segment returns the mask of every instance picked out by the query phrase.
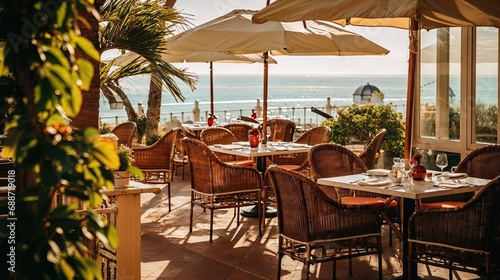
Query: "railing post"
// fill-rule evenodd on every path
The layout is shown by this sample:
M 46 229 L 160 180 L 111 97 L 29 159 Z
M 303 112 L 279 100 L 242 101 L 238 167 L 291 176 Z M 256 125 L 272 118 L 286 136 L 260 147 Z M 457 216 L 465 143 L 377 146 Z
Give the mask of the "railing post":
M 325 108 L 325 112 L 328 114 L 333 116 L 332 114 L 332 110 L 331 99 L 329 96 L 327 99 L 327 103 Z
M 200 113 L 199 104 L 199 100 L 195 100 L 194 105 L 193 114 L 193 118 L 194 122 L 199 122 L 200 120 Z
M 256 113 L 258 118 L 262 117 L 262 108 L 260 104 L 260 100 L 258 97 L 257 102 L 257 104 L 255 108 Z
M 119 119 L 118 121 L 118 116 L 115 116 L 115 125 L 116 127 L 119 123 L 118 124 Z

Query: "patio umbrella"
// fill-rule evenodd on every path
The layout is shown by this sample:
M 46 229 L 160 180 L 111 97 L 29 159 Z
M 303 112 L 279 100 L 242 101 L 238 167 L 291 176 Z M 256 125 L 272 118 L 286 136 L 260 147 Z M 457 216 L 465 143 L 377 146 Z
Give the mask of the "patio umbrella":
M 267 118 L 267 83 L 268 75 L 267 52 L 276 55 L 335 55 L 339 56 L 362 55 L 386 55 L 389 51 L 363 37 L 358 34 L 347 31 L 329 22 L 314 21 L 285 23 L 277 22 L 270 22 L 263 24 L 252 24 L 251 18 L 256 11 L 246 10 L 235 10 L 227 14 L 174 36 L 169 42 L 167 50 L 175 52 L 206 51 L 216 51 L 233 54 L 256 53 L 264 53 L 265 57 L 264 64 L 263 116 L 263 131 L 265 131 Z M 262 138 L 267 141 L 265 133 Z
M 162 54 L 162 60 L 172 63 L 209 63 L 210 75 L 210 111 L 213 116 L 214 113 L 214 98 L 213 75 L 213 62 L 224 63 L 264 63 L 264 58 L 262 54 L 228 54 L 220 52 L 191 52 L 183 55 L 178 55 Z M 143 59 L 136 53 L 132 52 L 128 52 L 113 59 L 109 59 L 103 62 L 108 63 L 113 62 L 114 65 L 119 66 L 127 65 L 136 59 Z M 267 63 L 277 64 L 276 59 L 269 58 Z
M 341 0 L 277 0 L 254 15 L 252 19 L 254 23 L 263 23 L 267 21 L 330 20 L 344 25 L 348 24 L 362 26 L 394 27 L 410 30 L 410 51 L 408 77 L 407 100 L 406 123 L 408 124 L 405 135 L 405 158 L 411 154 L 411 128 L 413 121 L 413 107 L 415 80 L 417 44 L 417 30 L 422 29 L 428 30 L 443 27 L 461 27 L 484 26 L 500 27 L 500 6 L 497 1 L 485 0 L 443 0 L 439 1 L 433 0 Z

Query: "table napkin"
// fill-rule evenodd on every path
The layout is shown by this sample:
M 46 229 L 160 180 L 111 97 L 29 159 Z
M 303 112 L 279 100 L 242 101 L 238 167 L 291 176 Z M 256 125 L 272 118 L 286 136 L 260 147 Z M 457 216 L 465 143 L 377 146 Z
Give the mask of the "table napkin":
M 363 186 L 382 186 L 387 185 L 392 183 L 392 181 L 388 179 L 380 179 L 376 178 L 378 179 L 373 179 L 360 181 L 356 184 Z
M 444 180 L 438 184 L 438 187 L 450 188 L 454 188 L 469 187 L 470 185 L 464 182 L 462 182 L 454 180 Z
M 268 145 L 267 150 L 274 151 L 284 151 L 289 149 L 287 147 L 275 146 L 269 146 Z
M 238 145 L 230 145 L 232 144 L 225 145 L 219 144 L 215 144 L 214 147 L 218 147 L 222 149 L 227 149 L 231 150 L 234 149 L 238 149 L 243 148 L 242 146 Z

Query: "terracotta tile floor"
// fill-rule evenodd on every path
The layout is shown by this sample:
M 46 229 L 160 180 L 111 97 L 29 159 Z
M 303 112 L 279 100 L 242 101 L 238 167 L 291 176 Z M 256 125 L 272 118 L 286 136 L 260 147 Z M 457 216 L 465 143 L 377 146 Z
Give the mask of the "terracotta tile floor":
M 209 212 L 204 213 L 201 208 L 195 206 L 195 216 L 193 232 L 189 234 L 189 215 L 190 183 L 189 170 L 184 181 L 180 176 L 175 176 L 172 185 L 172 211 L 168 214 L 168 202 L 165 190 L 158 194 L 141 194 L 142 212 L 142 254 L 141 271 L 142 279 L 170 279 L 181 280 L 198 279 L 209 280 L 232 279 L 237 280 L 276 279 L 277 267 L 277 218 L 266 219 L 266 230 L 260 239 L 258 235 L 257 219 L 241 217 L 241 225 L 237 228 L 233 209 L 214 211 L 214 231 L 213 242 L 209 243 Z M 353 276 L 348 276 L 348 260 L 337 261 L 337 279 L 377 279 L 377 256 L 367 256 L 353 260 Z M 383 231 L 383 275 L 384 279 L 390 279 L 401 274 L 400 241 L 393 235 L 393 246 L 389 246 L 388 226 L 384 226 Z M 292 260 L 285 256 L 283 259 L 281 279 L 304 279 L 301 263 Z M 448 279 L 448 270 L 430 266 L 419 265 L 419 275 L 424 279 Z M 310 279 L 331 279 L 332 263 L 312 265 Z M 454 272 L 454 279 L 480 279 L 477 275 Z

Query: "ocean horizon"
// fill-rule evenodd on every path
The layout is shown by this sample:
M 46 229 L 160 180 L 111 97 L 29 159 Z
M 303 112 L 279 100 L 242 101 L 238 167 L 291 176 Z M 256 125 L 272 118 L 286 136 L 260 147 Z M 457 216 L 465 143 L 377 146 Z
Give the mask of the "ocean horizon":
M 326 106 L 327 98 L 331 99 L 331 105 L 338 107 L 351 105 L 353 101 L 353 94 L 358 87 L 368 84 L 378 87 L 385 95 L 384 104 L 392 103 L 398 111 L 405 115 L 405 111 L 407 84 L 407 75 L 333 75 L 270 74 L 268 78 L 268 114 L 292 118 L 291 114 L 298 115 L 306 120 L 315 119 L 319 116 L 309 110 L 311 106 L 322 108 Z M 250 115 L 251 111 L 257 104 L 257 99 L 261 100 L 262 107 L 263 83 L 263 75 L 255 74 L 214 74 L 213 79 L 215 112 L 220 117 L 227 111 L 234 119 L 241 109 L 243 115 Z M 208 74 L 200 74 L 196 89 L 193 93 L 189 87 L 179 80 L 176 81 L 185 98 L 185 102 L 176 102 L 170 92 L 164 90 L 162 97 L 161 121 L 168 121 L 170 116 L 181 119 L 181 112 L 184 112 L 184 120 L 191 119 L 195 101 L 198 99 L 202 118 L 206 115 L 210 107 L 210 86 Z M 149 76 L 139 76 L 121 80 L 120 83 L 137 112 L 138 103 L 142 103 L 146 111 L 149 86 Z M 110 109 L 108 101 L 101 97 L 100 106 L 100 116 L 104 122 L 114 122 L 117 115 L 121 121 L 126 120 L 125 109 Z M 431 104 L 435 103 L 435 87 L 432 86 L 434 77 L 423 77 L 422 81 L 421 96 L 423 103 L 427 98 Z M 460 93 L 460 77 L 450 77 L 450 86 L 458 100 Z M 280 107 L 307 107 L 306 112 L 291 112 L 287 110 L 279 110 Z M 485 76 L 482 89 L 488 89 L 487 84 L 496 82 L 488 76 Z M 487 102 L 495 97 L 494 92 L 480 95 Z

